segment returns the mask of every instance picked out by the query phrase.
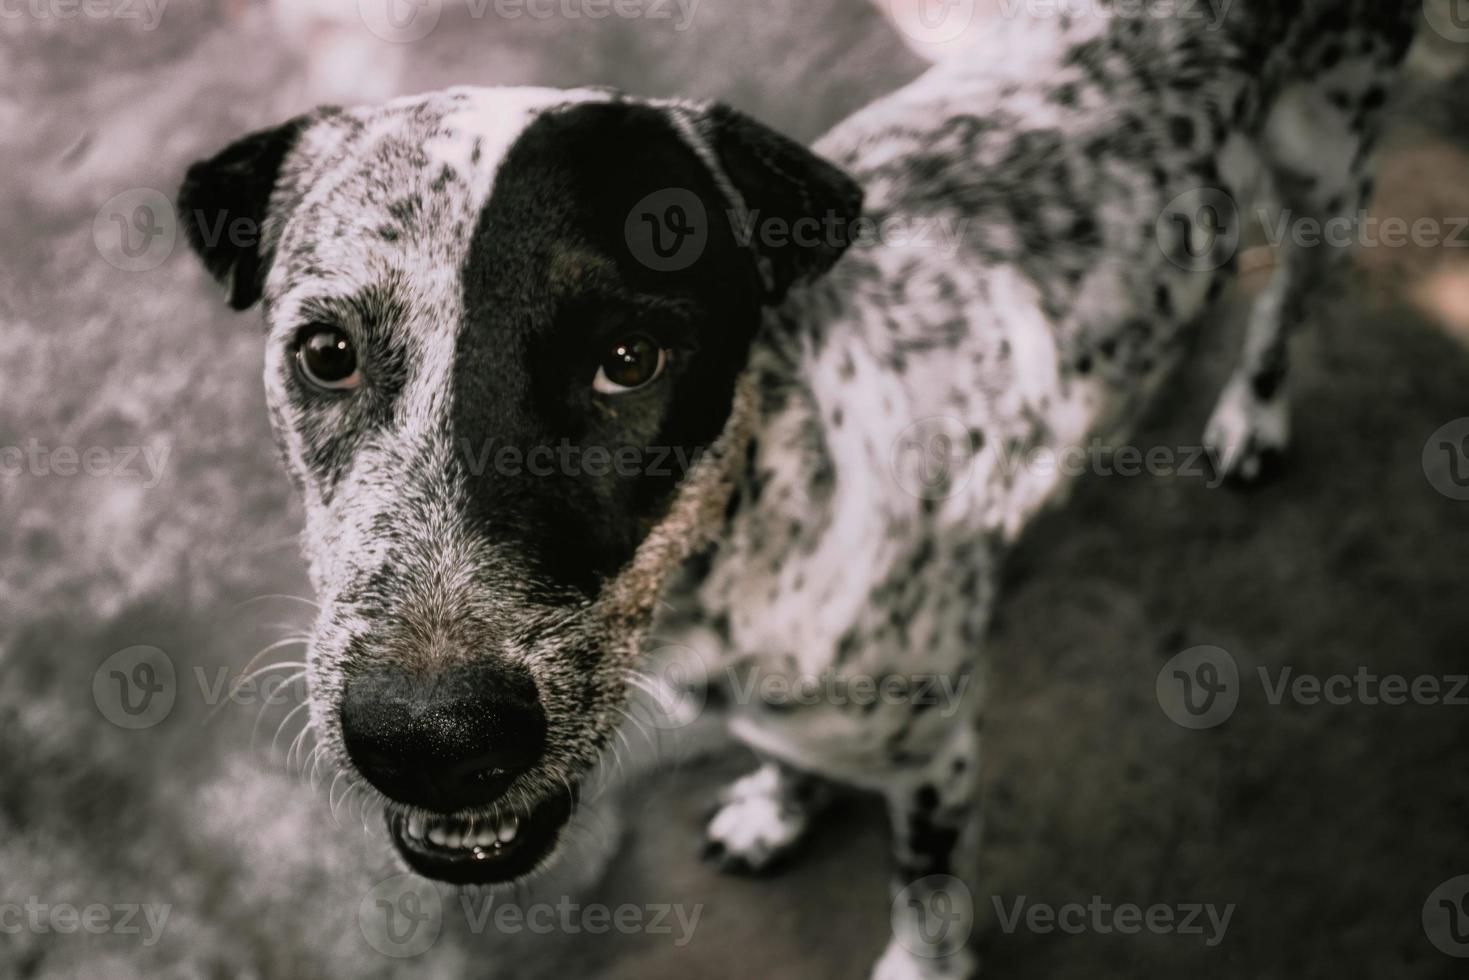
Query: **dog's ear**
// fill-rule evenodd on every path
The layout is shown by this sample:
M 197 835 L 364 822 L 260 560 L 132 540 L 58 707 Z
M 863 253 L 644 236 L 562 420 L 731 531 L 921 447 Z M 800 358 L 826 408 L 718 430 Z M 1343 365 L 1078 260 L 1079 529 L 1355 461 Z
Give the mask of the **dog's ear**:
M 779 302 L 792 284 L 826 272 L 851 245 L 863 204 L 863 189 L 842 170 L 791 139 L 733 109 L 717 103 L 692 116 L 692 127 L 719 182 L 738 213 L 732 223 L 742 243 L 753 250 L 765 281 L 768 302 Z
M 245 136 L 208 159 L 194 163 L 187 171 L 177 197 L 178 214 L 188 241 L 213 276 L 228 287 L 230 306 L 241 311 L 253 305 L 260 297 L 275 242 L 267 240 L 267 221 L 271 217 L 272 197 L 281 179 L 283 165 L 307 128 L 322 114 L 318 111 Z

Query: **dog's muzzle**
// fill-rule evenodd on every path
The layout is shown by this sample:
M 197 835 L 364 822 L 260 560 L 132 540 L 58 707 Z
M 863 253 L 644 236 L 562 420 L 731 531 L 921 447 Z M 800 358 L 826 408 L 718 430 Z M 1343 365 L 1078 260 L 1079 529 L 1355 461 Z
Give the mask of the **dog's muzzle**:
M 571 817 L 575 801 L 570 791 L 560 791 L 521 815 L 507 810 L 485 817 L 427 817 L 391 807 L 386 815 L 389 832 L 402 857 L 414 871 L 426 877 L 461 885 L 502 883 L 520 879 L 537 870 L 557 846 L 561 832 Z
M 546 718 L 533 680 L 523 667 L 497 662 L 447 666 L 430 675 L 410 675 L 399 669 L 354 675 L 345 684 L 340 711 L 343 744 L 351 761 L 364 778 L 391 801 L 387 815 L 389 831 L 408 865 L 426 876 L 462 884 L 507 881 L 529 874 L 553 849 L 575 803 L 568 789 L 518 812 L 503 803 L 516 779 L 540 763 L 546 740 Z

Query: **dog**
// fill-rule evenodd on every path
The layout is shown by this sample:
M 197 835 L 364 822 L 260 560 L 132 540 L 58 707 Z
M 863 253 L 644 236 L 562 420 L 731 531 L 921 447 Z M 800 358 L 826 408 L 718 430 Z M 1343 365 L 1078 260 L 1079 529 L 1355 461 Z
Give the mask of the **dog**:
M 1352 214 L 1371 192 L 1371 161 L 1394 73 L 1413 37 L 1417 5 L 1367 0 L 1234 0 L 1197 17 L 1135 5 L 1005 20 L 907 86 L 852 115 L 808 150 L 726 105 L 634 98 L 604 89 L 458 89 L 356 109 L 324 108 L 246 137 L 188 169 L 178 203 L 189 241 L 240 311 L 260 303 L 267 326 L 265 385 L 284 461 L 305 503 L 304 551 L 320 604 L 309 655 L 311 724 L 329 760 L 382 795 L 389 835 L 409 869 L 444 882 L 494 887 L 528 879 L 564 860 L 588 782 L 604 770 L 642 676 L 649 635 L 697 636 L 742 669 L 780 678 L 949 678 L 957 702 L 936 712 L 931 698 L 737 704 L 729 726 L 762 760 L 723 795 L 708 828 L 708 856 L 731 870 L 765 870 L 811 829 L 826 780 L 874 791 L 886 798 L 894 839 L 893 928 L 875 977 L 972 977 L 978 955 L 930 921 L 975 868 L 979 826 L 984 637 L 1004 553 L 1038 511 L 1065 495 L 1065 474 L 1012 461 L 1128 431 L 1231 278 L 1244 215 L 1270 207 L 1322 219 Z M 1228 474 L 1255 480 L 1288 442 L 1286 341 L 1341 249 L 1289 247 L 1250 316 L 1243 354 L 1207 426 L 1205 441 Z M 963 228 L 949 249 L 922 248 L 895 226 Z

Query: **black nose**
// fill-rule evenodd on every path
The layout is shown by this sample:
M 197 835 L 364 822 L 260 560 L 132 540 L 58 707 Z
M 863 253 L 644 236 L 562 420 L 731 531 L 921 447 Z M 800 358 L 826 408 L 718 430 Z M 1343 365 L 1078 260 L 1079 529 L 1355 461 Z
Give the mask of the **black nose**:
M 383 671 L 351 676 L 345 687 L 340 713 L 344 744 L 351 760 L 372 785 L 395 801 L 444 812 L 486 805 L 501 796 L 518 774 L 535 765 L 544 750 L 546 722 L 532 677 L 522 668 L 507 664 L 487 663 L 451 667 L 429 676 Z

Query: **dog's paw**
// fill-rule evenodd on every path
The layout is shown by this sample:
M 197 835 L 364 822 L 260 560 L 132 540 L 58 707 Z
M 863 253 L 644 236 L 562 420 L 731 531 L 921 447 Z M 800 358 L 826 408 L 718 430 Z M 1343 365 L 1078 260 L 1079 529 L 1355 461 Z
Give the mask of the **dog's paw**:
M 969 947 L 962 947 L 944 956 L 928 958 L 918 956 L 893 938 L 876 964 L 871 975 L 871 980 L 973 980 L 979 976 L 980 964 L 978 955 Z
M 1259 399 L 1246 379 L 1236 376 L 1226 387 L 1205 430 L 1204 443 L 1218 475 L 1245 485 L 1255 483 L 1283 464 L 1290 437 L 1288 402 L 1281 393 L 1269 401 Z
M 702 858 L 727 873 L 759 874 L 773 870 L 789 854 L 808 829 L 812 814 L 810 800 L 793 791 L 791 780 L 772 765 L 767 765 L 729 785 L 721 795 L 721 801 L 706 827 Z

